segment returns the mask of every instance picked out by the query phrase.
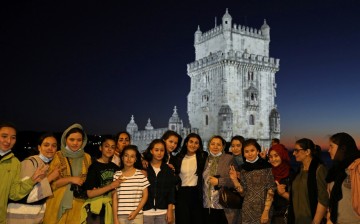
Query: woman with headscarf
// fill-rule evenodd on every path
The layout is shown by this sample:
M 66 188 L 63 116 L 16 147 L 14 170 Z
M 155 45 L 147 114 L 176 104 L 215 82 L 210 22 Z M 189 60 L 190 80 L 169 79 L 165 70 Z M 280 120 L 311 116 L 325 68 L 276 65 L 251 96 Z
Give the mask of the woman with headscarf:
M 79 124 L 73 124 L 63 132 L 61 139 L 61 150 L 56 153 L 53 160 L 50 165 L 49 170 L 51 172 L 55 169 L 61 167 L 60 176 L 52 183 L 53 195 L 49 197 L 46 203 L 46 209 L 44 219 L 44 223 L 50 224 L 54 223 L 61 224 L 76 224 L 80 223 L 81 208 L 84 202 L 84 198 L 76 198 L 74 194 L 75 189 L 83 184 L 86 178 L 88 169 L 91 163 L 91 159 L 90 155 L 84 152 L 84 148 L 87 142 L 87 137 L 81 125 Z
M 252 224 L 265 223 L 270 223 L 272 215 L 272 204 L 274 192 L 276 188 L 270 164 L 259 156 L 261 151 L 261 147 L 255 139 L 249 139 L 244 142 L 242 150 L 245 160 L 244 164 L 241 166 L 240 177 L 240 182 L 238 181 L 235 169 L 234 169 L 233 165 L 230 170 L 230 177 L 234 184 L 235 188 L 244 198 L 242 209 L 242 223 Z
M 330 137 L 329 153 L 331 158 L 333 161 L 333 165 L 330 169 L 326 178 L 328 184 L 330 196 L 329 211 L 327 216 L 328 220 L 328 223 L 360 223 L 360 153 L 353 138 L 348 133 L 337 133 Z
M 277 186 L 277 191 L 275 191 L 274 196 L 273 206 L 274 210 L 271 223 L 274 224 L 285 224 L 287 220 L 285 219 L 286 211 L 287 213 L 289 195 L 288 191 L 290 171 L 291 167 L 290 166 L 290 159 L 287 150 L 284 145 L 280 144 L 276 144 L 271 147 L 268 154 L 270 164 L 272 165 L 272 173 L 274 177 L 275 182 Z
M 208 147 L 210 154 L 207 159 L 204 170 L 202 175 L 204 180 L 203 185 L 203 195 L 204 217 L 204 222 L 217 224 L 218 223 L 232 223 L 232 219 L 235 217 L 229 217 L 229 221 L 225 214 L 224 208 L 219 202 L 219 191 L 221 187 L 233 187 L 233 184 L 230 178 L 229 173 L 230 165 L 233 165 L 233 157 L 230 155 L 225 153 L 224 149 L 226 145 L 226 141 L 220 136 L 217 135 L 210 138 Z

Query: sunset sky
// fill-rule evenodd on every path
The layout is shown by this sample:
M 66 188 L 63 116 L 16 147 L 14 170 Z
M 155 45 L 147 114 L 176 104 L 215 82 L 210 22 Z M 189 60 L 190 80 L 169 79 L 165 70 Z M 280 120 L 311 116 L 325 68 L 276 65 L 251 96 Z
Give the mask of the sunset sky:
M 280 59 L 280 71 L 276 74 L 277 90 L 276 103 L 281 116 L 281 141 L 291 148 L 297 138 L 307 137 L 326 148 L 329 135 L 344 131 L 352 135 L 360 146 L 360 75 L 359 71 L 360 41 L 360 1 L 287 1 L 283 0 L 271 1 L 250 0 L 241 1 L 107 1 L 75 3 L 71 2 L 58 4 L 52 1 L 17 3 L 9 3 L 0 9 L 1 19 L 1 83 L 2 97 L 0 109 L 0 119 L 14 122 L 20 130 L 61 131 L 74 122 L 82 123 L 87 132 L 93 134 L 115 133 L 125 129 L 133 114 L 140 129 L 144 129 L 149 117 L 154 128 L 166 127 L 175 105 L 184 123 L 188 126 L 187 105 L 186 99 L 190 86 L 190 80 L 185 67 L 196 59 L 193 44 L 194 33 L 199 25 L 203 32 L 215 27 L 215 16 L 219 25 L 227 7 L 234 23 L 259 29 L 265 18 L 271 29 L 270 56 Z

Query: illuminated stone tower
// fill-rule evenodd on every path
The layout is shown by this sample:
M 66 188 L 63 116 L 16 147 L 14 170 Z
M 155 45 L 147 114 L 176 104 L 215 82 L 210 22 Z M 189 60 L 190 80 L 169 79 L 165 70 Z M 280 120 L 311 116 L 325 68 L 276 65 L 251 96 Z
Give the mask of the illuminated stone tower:
M 280 117 L 275 103 L 276 91 L 275 73 L 279 70 L 279 60 L 269 57 L 270 28 L 265 21 L 259 30 L 239 25 L 233 24 L 231 16 L 226 8 L 221 25 L 217 25 L 209 31 L 202 33 L 199 26 L 195 34 L 194 42 L 195 52 L 195 61 L 187 65 L 187 73 L 191 80 L 190 91 L 188 95 L 188 114 L 191 127 L 199 130 L 200 135 L 206 142 L 213 134 L 219 134 L 229 141 L 232 136 L 241 135 L 247 138 L 256 138 L 265 148 L 270 145 L 271 138 L 280 138 Z

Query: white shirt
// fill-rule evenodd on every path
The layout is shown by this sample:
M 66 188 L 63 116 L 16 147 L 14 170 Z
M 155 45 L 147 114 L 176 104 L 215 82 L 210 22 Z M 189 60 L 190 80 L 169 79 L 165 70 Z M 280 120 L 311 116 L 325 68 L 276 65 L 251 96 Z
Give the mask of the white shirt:
M 185 155 L 185 156 L 182 161 L 180 173 L 180 175 L 179 175 L 182 181 L 181 187 L 182 186 L 195 186 L 197 185 L 198 177 L 196 174 L 197 166 L 196 154 L 195 154 L 191 156 Z

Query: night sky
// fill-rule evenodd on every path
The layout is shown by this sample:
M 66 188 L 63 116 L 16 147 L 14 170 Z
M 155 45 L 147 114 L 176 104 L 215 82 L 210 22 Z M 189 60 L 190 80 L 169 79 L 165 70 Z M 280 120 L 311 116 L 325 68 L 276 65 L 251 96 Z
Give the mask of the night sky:
M 0 8 L 1 20 L 0 34 L 1 42 L 1 93 L 0 119 L 14 122 L 19 130 L 50 131 L 62 131 L 74 122 L 81 123 L 89 134 L 112 134 L 125 129 L 132 114 L 140 129 L 144 129 L 149 117 L 154 128 L 166 127 L 175 105 L 181 118 L 188 125 L 187 107 L 190 79 L 187 75 L 187 64 L 195 61 L 194 34 L 199 24 L 201 31 L 206 32 L 215 26 L 215 16 L 219 25 L 227 7 L 234 23 L 259 29 L 265 18 L 271 29 L 270 57 L 280 58 L 280 71 L 276 74 L 277 90 L 276 103 L 281 116 L 281 141 L 291 148 L 297 138 L 308 137 L 325 148 L 329 135 L 342 131 L 349 132 L 360 145 L 360 75 L 359 70 L 360 42 L 360 1 L 285 1 L 188 1 L 121 1 L 103 1 L 96 3 L 69 1 L 65 3 L 42 2 L 10 3 Z

